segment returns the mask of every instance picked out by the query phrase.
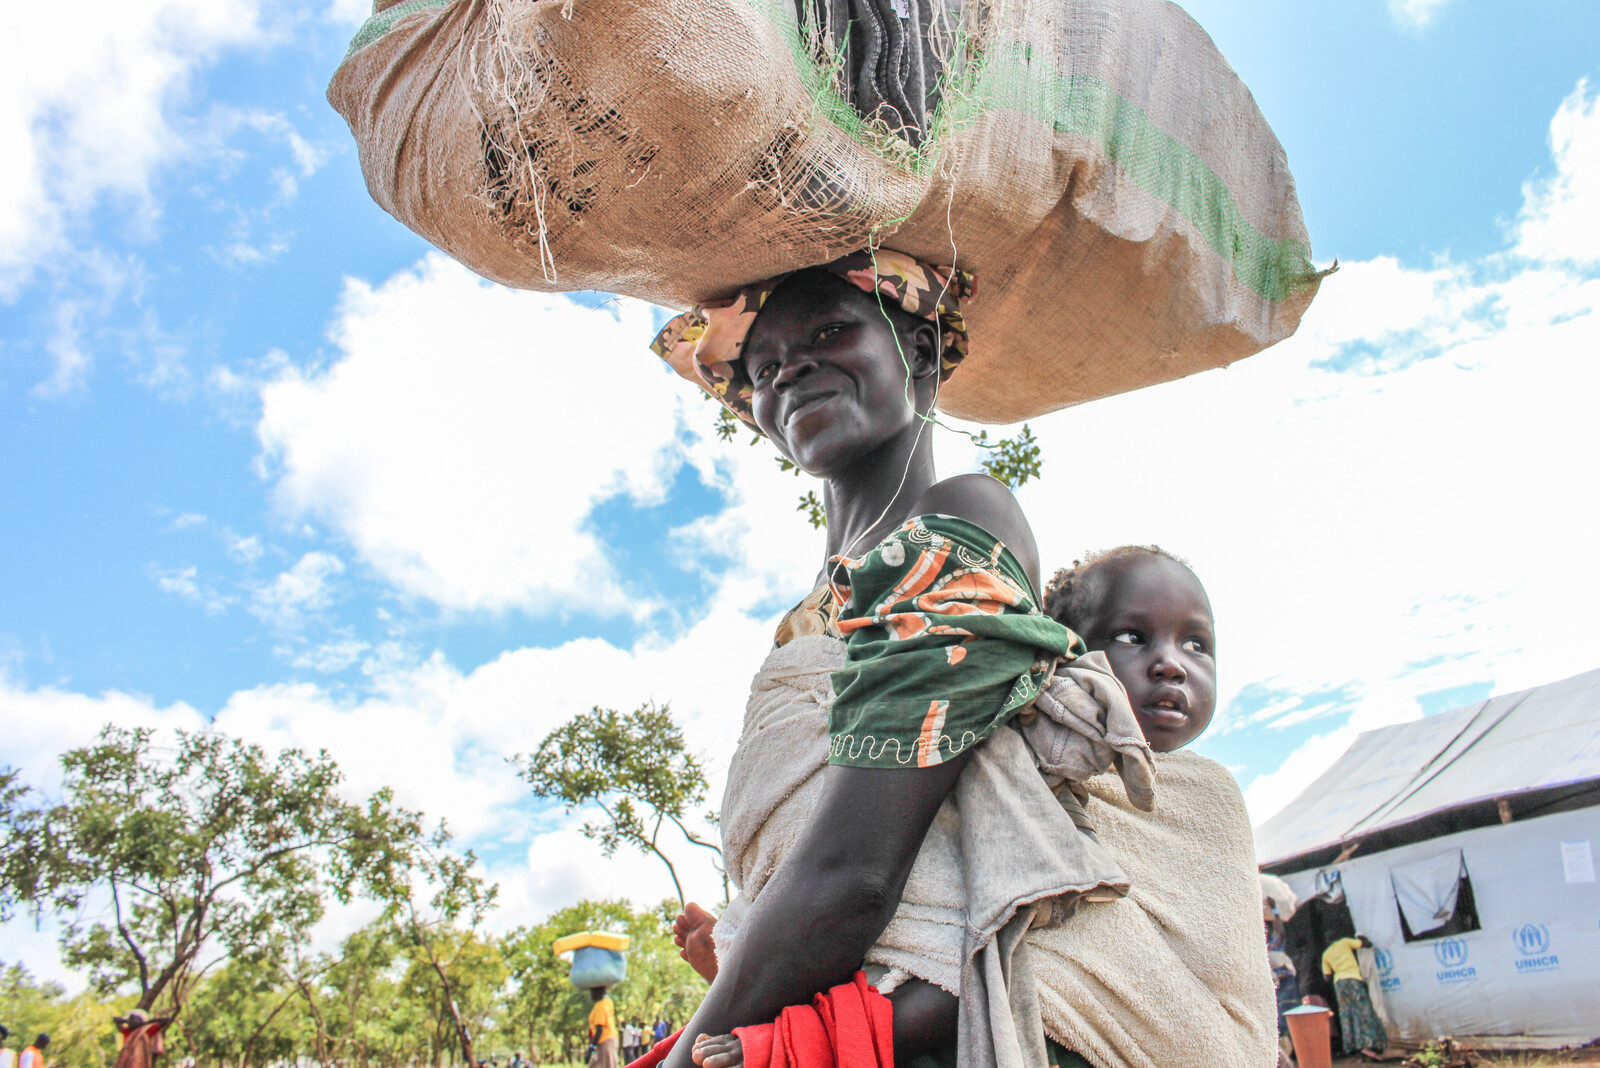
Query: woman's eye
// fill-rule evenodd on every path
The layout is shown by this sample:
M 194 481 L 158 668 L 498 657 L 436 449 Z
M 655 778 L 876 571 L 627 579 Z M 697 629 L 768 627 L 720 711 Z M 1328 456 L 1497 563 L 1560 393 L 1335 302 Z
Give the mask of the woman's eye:
M 814 336 L 817 341 L 827 341 L 835 339 L 844 331 L 846 324 L 838 323 L 831 323 L 820 328 L 815 332 Z
M 1143 644 L 1143 639 L 1141 634 L 1134 630 L 1126 629 L 1115 632 L 1110 638 L 1114 642 L 1132 645 L 1138 645 Z
M 765 380 L 776 370 L 776 364 L 772 361 L 759 366 L 756 370 L 753 381 L 760 382 Z

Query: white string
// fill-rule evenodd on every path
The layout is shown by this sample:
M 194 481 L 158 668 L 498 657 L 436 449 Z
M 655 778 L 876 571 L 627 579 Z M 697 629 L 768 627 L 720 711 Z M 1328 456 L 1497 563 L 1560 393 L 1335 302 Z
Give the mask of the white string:
M 894 506 L 909 476 L 909 469 L 920 445 L 922 434 L 929 425 L 944 425 L 937 419 L 917 411 L 911 392 L 912 372 L 902 344 L 898 328 L 884 305 L 881 289 L 877 288 L 878 269 L 875 246 L 869 246 L 868 251 L 872 261 L 874 277 L 874 292 L 880 311 L 890 328 L 905 375 L 904 395 L 907 405 L 920 420 L 916 437 L 907 455 L 901 475 L 894 492 L 882 510 L 872 522 L 861 530 L 847 547 L 839 552 L 840 557 L 848 558 L 861 540 L 884 520 Z M 942 357 L 943 329 L 937 329 L 934 393 L 930 408 L 936 405 L 942 380 Z M 947 228 L 950 232 L 952 252 L 950 270 L 952 279 L 956 270 L 955 243 L 947 208 Z M 935 307 L 941 304 L 949 292 L 950 278 L 946 278 Z

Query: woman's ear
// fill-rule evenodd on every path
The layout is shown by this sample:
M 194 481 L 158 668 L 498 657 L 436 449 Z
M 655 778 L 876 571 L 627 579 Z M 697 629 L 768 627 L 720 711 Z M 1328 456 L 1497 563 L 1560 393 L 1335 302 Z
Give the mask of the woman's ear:
M 939 373 L 941 366 L 940 344 L 941 336 L 937 324 L 927 320 L 918 320 L 905 339 L 914 379 L 922 380 Z

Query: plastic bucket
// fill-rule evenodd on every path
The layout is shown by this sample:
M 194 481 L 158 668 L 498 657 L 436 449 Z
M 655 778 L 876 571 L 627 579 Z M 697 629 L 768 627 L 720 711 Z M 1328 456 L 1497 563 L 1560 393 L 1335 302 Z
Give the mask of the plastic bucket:
M 569 980 L 580 989 L 612 986 L 626 978 L 626 961 L 622 952 L 591 946 L 574 950 Z
M 1299 1068 L 1332 1068 L 1330 1026 L 1331 1010 L 1317 1006 L 1302 1006 L 1288 1011 L 1285 1015 Z

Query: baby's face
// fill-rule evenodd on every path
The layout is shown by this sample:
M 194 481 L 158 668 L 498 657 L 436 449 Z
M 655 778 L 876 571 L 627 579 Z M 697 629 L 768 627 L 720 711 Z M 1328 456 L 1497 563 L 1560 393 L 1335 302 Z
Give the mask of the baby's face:
M 1134 712 L 1152 749 L 1168 753 L 1190 743 L 1205 730 L 1213 716 L 1216 698 L 1213 618 L 1208 598 L 1195 576 L 1185 567 L 1165 557 L 1140 554 L 1107 561 L 1102 595 L 1086 632 L 1081 635 L 1090 650 L 1103 651 L 1127 691 Z

